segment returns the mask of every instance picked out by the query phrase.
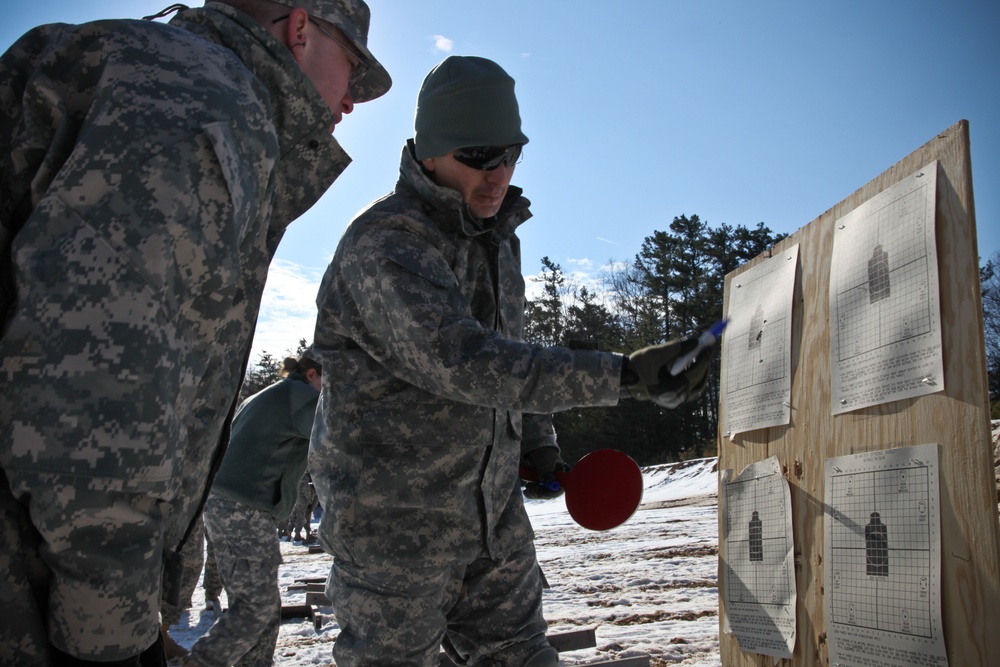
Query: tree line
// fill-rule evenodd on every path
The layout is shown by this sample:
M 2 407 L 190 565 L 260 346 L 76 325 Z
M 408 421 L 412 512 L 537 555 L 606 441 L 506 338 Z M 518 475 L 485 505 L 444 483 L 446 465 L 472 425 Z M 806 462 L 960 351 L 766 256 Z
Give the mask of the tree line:
M 548 257 L 542 258 L 541 295 L 527 303 L 525 340 L 547 345 L 582 346 L 627 354 L 646 346 L 700 333 L 722 318 L 725 275 L 770 248 L 787 235 L 774 233 L 761 222 L 755 227 L 722 225 L 712 228 L 696 215 L 675 217 L 666 231 L 655 231 L 643 241 L 640 252 L 629 263 L 610 263 L 594 287 L 578 286 Z M 647 465 L 715 455 L 718 420 L 720 360 L 716 352 L 705 393 L 697 400 L 670 410 L 645 402 L 624 400 L 616 407 L 573 409 L 553 416 L 559 444 L 568 463 L 577 460 L 591 450 L 613 448 L 626 452 L 642 465 Z
M 547 257 L 542 257 L 538 296 L 526 303 L 525 339 L 532 343 L 594 349 L 628 353 L 650 345 L 690 335 L 698 335 L 722 317 L 725 276 L 785 238 L 759 222 L 755 227 L 721 225 L 713 228 L 696 215 L 675 217 L 666 231 L 655 231 L 643 241 L 640 252 L 629 262 L 612 262 L 591 286 L 580 284 Z M 617 407 L 573 409 L 554 415 L 559 444 L 567 461 L 573 463 L 588 452 L 603 448 L 620 449 L 644 466 L 716 455 L 720 382 L 720 360 L 716 352 L 706 391 L 698 400 L 668 411 L 646 402 L 624 400 Z M 1000 418 L 1000 251 L 980 268 L 992 418 Z M 282 361 L 265 352 L 248 370 L 240 396 L 241 400 L 278 380 Z M 300 355 L 308 343 L 302 338 L 293 356 Z
M 991 419 L 1000 419 L 1000 250 L 997 250 L 992 256 L 980 269 L 981 290 L 983 303 L 988 382 L 991 412 Z

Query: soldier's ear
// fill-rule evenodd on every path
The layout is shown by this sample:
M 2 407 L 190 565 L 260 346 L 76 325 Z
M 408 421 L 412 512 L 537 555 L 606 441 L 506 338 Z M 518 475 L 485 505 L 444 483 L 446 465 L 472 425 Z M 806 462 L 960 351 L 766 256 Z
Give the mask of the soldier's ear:
M 282 37 L 283 42 L 291 51 L 293 56 L 298 60 L 302 58 L 302 50 L 307 44 L 306 29 L 308 25 L 309 17 L 308 13 L 303 9 L 299 7 L 291 10 L 285 25 Z

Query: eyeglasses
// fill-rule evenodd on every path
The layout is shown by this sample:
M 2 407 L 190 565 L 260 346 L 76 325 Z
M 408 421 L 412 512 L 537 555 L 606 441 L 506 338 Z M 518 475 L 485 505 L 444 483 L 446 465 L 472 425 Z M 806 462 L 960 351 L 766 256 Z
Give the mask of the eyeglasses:
M 357 54 L 353 48 L 324 28 L 320 23 L 309 16 L 308 19 L 320 32 L 335 42 L 344 50 L 348 57 L 351 67 L 348 83 L 349 87 L 353 87 L 359 83 L 367 73 L 369 66 L 365 59 L 361 55 Z M 288 19 L 291 14 L 286 14 L 273 20 L 272 24 Z
M 506 147 L 486 146 L 466 147 L 454 150 L 452 154 L 455 160 L 471 168 L 484 171 L 491 171 L 499 167 L 501 163 L 511 167 L 518 163 L 521 156 L 523 144 L 515 144 Z

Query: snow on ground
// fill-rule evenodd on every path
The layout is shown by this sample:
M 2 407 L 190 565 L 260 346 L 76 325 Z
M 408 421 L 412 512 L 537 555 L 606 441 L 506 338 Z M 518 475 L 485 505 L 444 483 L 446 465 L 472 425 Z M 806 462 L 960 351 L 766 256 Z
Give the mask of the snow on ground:
M 597 638 L 597 648 L 565 652 L 560 656 L 566 665 L 579 665 L 593 660 L 649 654 L 652 666 L 720 667 L 718 601 L 717 458 L 710 458 L 644 468 L 644 496 L 638 512 L 624 525 L 606 532 L 592 532 L 579 527 L 568 517 L 563 500 L 526 502 L 535 531 L 539 560 L 550 585 L 543 602 L 551 633 L 594 628 Z M 333 665 L 331 649 L 339 630 L 332 609 L 324 608 L 318 633 L 307 619 L 286 620 L 281 627 L 274 664 L 282 666 Z M 326 554 L 311 554 L 299 543 L 281 542 L 284 561 L 278 577 L 284 605 L 305 603 L 305 594 L 286 590 L 300 579 L 326 579 L 331 561 Z M 203 592 L 199 585 L 190 610 L 170 632 L 178 643 L 188 648 L 211 627 L 214 617 L 205 608 Z M 993 442 L 1000 461 L 1000 421 L 993 421 Z
M 559 654 L 565 665 L 579 665 L 595 660 L 649 654 L 652 666 L 720 667 L 717 562 L 718 546 L 716 457 L 643 468 L 644 492 L 640 508 L 626 524 L 606 532 L 589 531 L 575 524 L 566 512 L 564 500 L 526 501 L 535 532 L 539 561 L 550 586 L 544 597 L 545 615 L 550 625 L 550 634 L 594 628 L 598 646 Z M 283 621 L 274 662 L 275 666 L 333 665 L 331 649 L 339 630 L 331 608 L 322 608 L 321 626 L 318 632 L 307 618 Z M 311 554 L 299 543 L 281 542 L 284 561 L 278 576 L 284 605 L 305 604 L 305 593 L 286 590 L 300 579 L 326 578 L 331 560 L 327 554 Z M 214 618 L 206 609 L 203 592 L 199 585 L 192 601 L 192 608 L 170 632 L 181 646 L 189 647 L 210 628 Z

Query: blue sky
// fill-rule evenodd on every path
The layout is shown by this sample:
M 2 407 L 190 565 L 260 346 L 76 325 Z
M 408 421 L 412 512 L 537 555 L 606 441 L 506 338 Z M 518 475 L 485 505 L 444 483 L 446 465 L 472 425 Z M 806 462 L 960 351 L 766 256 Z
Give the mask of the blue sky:
M 272 267 L 254 349 L 280 355 L 312 334 L 316 287 L 346 225 L 356 212 L 394 186 L 402 143 L 411 135 L 415 99 L 424 75 L 448 54 L 477 55 L 495 59 L 516 79 L 524 132 L 531 138 L 513 180 L 532 201 L 535 217 L 521 228 L 524 273 L 536 274 L 543 255 L 585 279 L 610 261 L 632 260 L 646 237 L 668 227 L 674 216 L 697 214 L 711 226 L 763 223 L 777 232 L 792 234 L 955 122 L 969 120 L 980 257 L 985 260 L 1000 249 L 1000 3 L 993 0 L 846 0 L 839 2 L 715 0 L 624 0 L 614 3 L 591 0 L 368 0 L 373 13 L 370 47 L 395 80 L 385 97 L 356 107 L 334 133 L 355 161 L 320 202 L 289 228 Z M 34 3 L 6 2 L 0 10 L 0 44 L 5 50 L 22 32 L 39 23 L 143 16 L 169 5 L 168 0 L 46 0 Z

